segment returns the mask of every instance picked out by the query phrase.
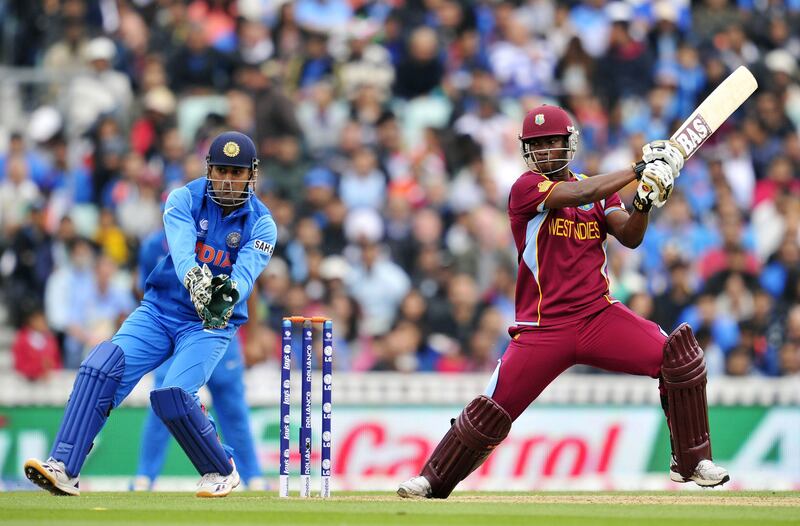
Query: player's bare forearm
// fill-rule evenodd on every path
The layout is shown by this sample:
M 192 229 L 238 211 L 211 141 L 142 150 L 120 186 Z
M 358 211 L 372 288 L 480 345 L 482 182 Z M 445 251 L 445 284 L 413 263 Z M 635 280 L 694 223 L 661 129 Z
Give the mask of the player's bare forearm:
M 545 200 L 545 208 L 552 209 L 579 206 L 599 201 L 608 197 L 636 179 L 636 175 L 632 167 L 605 174 L 601 174 L 578 181 L 563 182 L 556 185 Z
M 635 211 L 630 214 L 620 209 L 609 214 L 606 218 L 608 231 L 623 245 L 632 249 L 638 247 L 641 243 L 648 225 L 649 214 Z

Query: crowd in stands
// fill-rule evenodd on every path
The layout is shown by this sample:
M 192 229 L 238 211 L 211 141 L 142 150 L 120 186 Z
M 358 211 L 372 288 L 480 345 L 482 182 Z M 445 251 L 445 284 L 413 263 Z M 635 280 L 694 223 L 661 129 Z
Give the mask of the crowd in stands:
M 327 315 L 335 320 L 337 369 L 359 371 L 491 371 L 508 341 L 507 327 L 512 324 L 517 259 L 505 211 L 509 187 L 525 169 L 516 137 L 525 111 L 543 102 L 564 105 L 575 117 L 582 135 L 573 171 L 594 174 L 621 168 L 638 159 L 644 142 L 666 137 L 727 74 L 740 65 L 749 66 L 761 88 L 686 165 L 668 205 L 653 212 L 643 245 L 632 252 L 609 239 L 608 260 L 613 295 L 669 332 L 683 321 L 691 323 L 707 355 L 710 374 L 782 376 L 800 374 L 800 0 L 615 1 L 595 0 L 384 0 L 47 0 L 40 2 L 0 1 L 0 66 L 38 70 L 39 81 L 13 83 L 15 68 L 0 79 L 5 115 L 0 117 L 0 281 L 11 324 L 19 330 L 13 347 L 18 372 L 33 380 L 60 366 L 76 368 L 89 347 L 111 335 L 137 302 L 137 248 L 161 226 L 161 204 L 169 191 L 205 173 L 204 154 L 213 135 L 232 128 L 254 136 L 261 160 L 256 192 L 273 213 L 280 234 L 274 256 L 258 283 L 256 322 L 242 331 L 248 363 L 276 359 L 280 318 L 286 314 Z M 620 192 L 625 203 L 632 201 L 633 185 Z

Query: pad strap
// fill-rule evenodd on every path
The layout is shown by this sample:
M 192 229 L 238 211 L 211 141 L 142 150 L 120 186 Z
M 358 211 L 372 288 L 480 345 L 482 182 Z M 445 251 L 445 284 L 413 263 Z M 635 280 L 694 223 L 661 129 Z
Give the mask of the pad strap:
M 103 427 L 112 408 L 115 394 L 123 376 L 125 365 L 124 353 L 121 348 L 110 342 L 106 341 L 97 345 L 82 363 L 77 374 L 50 456 L 64 463 L 69 477 L 77 476 L 92 446 L 94 439 Z
M 464 479 L 485 461 L 497 445 L 503 441 L 510 431 L 512 420 L 506 411 L 490 398 L 481 395 L 468 404 L 442 439 L 423 468 L 422 474 L 431 484 L 433 498 L 447 498 L 458 483 Z
M 189 393 L 178 387 L 168 387 L 151 391 L 150 396 L 151 404 L 155 413 L 164 423 L 170 431 L 200 474 L 219 473 L 226 476 L 232 473 L 233 467 L 227 454 L 220 442 L 213 424 L 199 405 Z
M 678 471 L 684 478 L 690 477 L 701 460 L 712 460 L 706 393 L 707 375 L 703 351 L 698 344 L 689 325 L 684 323 L 671 333 L 665 342 L 661 372 L 667 397 L 667 414 Z

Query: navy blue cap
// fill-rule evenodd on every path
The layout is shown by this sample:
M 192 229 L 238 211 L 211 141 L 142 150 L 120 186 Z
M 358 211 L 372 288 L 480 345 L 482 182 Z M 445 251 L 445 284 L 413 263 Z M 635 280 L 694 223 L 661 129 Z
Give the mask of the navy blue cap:
M 216 137 L 210 145 L 207 160 L 209 166 L 213 166 L 217 165 L 242 167 L 254 169 L 258 164 L 255 145 L 251 139 L 246 135 L 242 133 L 233 131 L 227 131 Z

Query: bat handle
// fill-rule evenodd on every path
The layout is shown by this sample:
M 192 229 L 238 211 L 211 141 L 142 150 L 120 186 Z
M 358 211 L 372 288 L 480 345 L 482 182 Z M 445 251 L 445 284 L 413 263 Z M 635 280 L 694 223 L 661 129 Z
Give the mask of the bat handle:
M 642 174 L 645 168 L 646 164 L 643 160 L 641 160 L 635 163 L 632 163 L 632 168 L 635 174 L 636 174 L 636 178 L 637 180 L 641 180 Z

